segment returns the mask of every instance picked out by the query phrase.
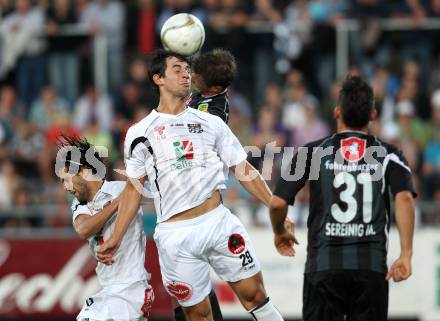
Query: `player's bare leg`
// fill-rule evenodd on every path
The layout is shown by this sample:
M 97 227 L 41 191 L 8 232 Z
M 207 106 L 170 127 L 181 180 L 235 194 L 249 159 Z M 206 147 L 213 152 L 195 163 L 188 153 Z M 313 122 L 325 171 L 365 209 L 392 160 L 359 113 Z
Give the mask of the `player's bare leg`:
M 284 321 L 278 310 L 273 305 L 268 297 L 264 288 L 262 274 L 260 272 L 249 278 L 241 280 L 237 282 L 228 282 L 238 297 L 244 308 L 252 315 L 255 320 L 262 321 Z
M 212 289 L 208 297 L 210 302 L 213 319 L 213 321 L 223 321 L 223 318 L 219 304 L 215 291 Z M 174 311 L 174 321 L 186 321 L 185 315 L 183 309 L 178 303 L 176 299 L 172 298 L 172 302 Z
M 212 314 L 211 305 L 210 306 L 209 296 L 207 296 L 203 301 L 193 306 L 183 308 L 185 315 L 187 321 L 214 321 Z

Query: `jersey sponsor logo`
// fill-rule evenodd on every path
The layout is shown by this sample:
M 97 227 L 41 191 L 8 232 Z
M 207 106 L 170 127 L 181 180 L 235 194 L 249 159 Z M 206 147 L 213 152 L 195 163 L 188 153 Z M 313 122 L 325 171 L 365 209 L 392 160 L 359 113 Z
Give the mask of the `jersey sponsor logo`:
M 173 142 L 173 146 L 175 151 L 176 161 L 175 163 L 171 165 L 172 169 L 177 170 L 183 170 L 192 168 L 194 164 L 193 165 L 194 155 L 194 149 L 193 144 L 191 141 L 187 140 L 183 140 L 181 141 L 177 141 Z
M 189 132 L 189 133 L 193 133 L 198 134 L 203 133 L 203 130 L 200 123 L 194 124 L 188 123 L 187 125 Z
M 198 110 L 200 111 L 207 112 L 208 110 L 209 104 L 207 103 L 202 103 L 198 105 Z
M 186 301 L 190 298 L 191 298 L 193 292 L 192 288 L 189 284 L 182 282 L 175 281 L 171 281 L 166 284 L 166 288 L 171 295 L 175 297 L 180 301 Z
M 183 140 L 181 141 L 177 141 L 173 142 L 173 144 L 176 156 L 176 160 L 179 161 L 186 160 L 190 160 L 194 159 L 194 152 L 193 143 L 189 140 Z
M 351 162 L 355 162 L 360 160 L 364 157 L 366 144 L 366 140 L 355 137 L 350 137 L 341 140 L 341 151 L 343 158 Z
M 154 134 L 157 140 L 158 139 L 166 139 L 165 132 L 165 126 L 159 126 L 154 128 Z
M 243 237 L 239 234 L 231 234 L 228 240 L 228 247 L 231 253 L 236 254 L 241 254 L 245 249 L 245 241 Z

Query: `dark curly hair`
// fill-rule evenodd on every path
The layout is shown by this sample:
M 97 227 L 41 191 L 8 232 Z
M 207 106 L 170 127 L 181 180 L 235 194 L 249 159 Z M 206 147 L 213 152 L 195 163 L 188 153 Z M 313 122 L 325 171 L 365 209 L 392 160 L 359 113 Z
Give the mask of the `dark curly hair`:
M 370 120 L 371 114 L 374 109 L 374 98 L 373 91 L 370 85 L 359 77 L 357 76 L 348 76 L 342 84 L 342 88 L 339 94 L 339 103 L 342 113 L 344 123 L 349 127 L 355 129 L 360 129 L 368 125 Z
M 62 150 L 63 148 L 67 148 L 66 153 L 64 167 L 69 168 L 71 164 L 78 165 L 80 169 L 83 168 L 91 169 L 93 174 L 96 174 L 97 169 L 94 165 L 89 163 L 88 158 L 86 154 L 90 150 L 93 155 L 100 163 L 105 164 L 103 160 L 94 146 L 88 142 L 86 138 L 77 136 L 68 136 L 63 134 L 58 137 L 58 151 Z M 79 159 L 74 159 L 74 155 L 69 149 L 73 147 L 81 153 Z
M 228 51 L 224 49 L 218 48 L 205 53 L 194 59 L 193 64 L 193 72 L 197 74 L 201 75 L 207 87 L 216 86 L 220 86 L 225 89 L 231 84 L 234 79 L 237 72 L 237 65 L 234 56 Z

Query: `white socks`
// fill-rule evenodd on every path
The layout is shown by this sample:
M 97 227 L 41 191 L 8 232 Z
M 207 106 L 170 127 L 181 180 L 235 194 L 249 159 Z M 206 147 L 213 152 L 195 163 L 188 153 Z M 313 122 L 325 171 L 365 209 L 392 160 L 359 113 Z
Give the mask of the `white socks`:
M 265 302 L 262 304 L 249 311 L 248 311 L 252 316 L 254 320 L 259 321 L 285 321 L 279 312 L 272 303 L 269 298 L 266 298 Z

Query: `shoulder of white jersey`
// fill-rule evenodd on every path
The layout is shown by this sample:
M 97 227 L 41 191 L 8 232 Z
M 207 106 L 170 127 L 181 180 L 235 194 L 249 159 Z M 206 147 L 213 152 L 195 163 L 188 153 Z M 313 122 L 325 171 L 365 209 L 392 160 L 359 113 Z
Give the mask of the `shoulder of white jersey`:
M 154 122 L 159 116 L 157 113 L 151 112 L 151 113 L 138 122 L 134 124 L 128 129 L 125 140 L 127 142 L 132 141 L 141 136 L 144 136 Z
M 88 208 L 87 203 L 80 203 L 78 199 L 76 198 L 74 198 L 71 205 L 71 210 L 74 217 L 80 214 L 84 214 L 91 215 L 90 209 Z
M 121 194 L 125 187 L 126 183 L 126 181 L 105 181 L 102 187 L 101 186 L 101 191 L 108 194 L 112 195 L 115 199 L 117 197 Z

